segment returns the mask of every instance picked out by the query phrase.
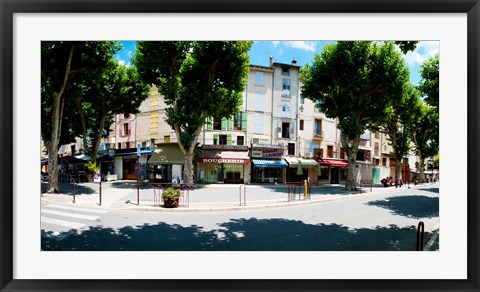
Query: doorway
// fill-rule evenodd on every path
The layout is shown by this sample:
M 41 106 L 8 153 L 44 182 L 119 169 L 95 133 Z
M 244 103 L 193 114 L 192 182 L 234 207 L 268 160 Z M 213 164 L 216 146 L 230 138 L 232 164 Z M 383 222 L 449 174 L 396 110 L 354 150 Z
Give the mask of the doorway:
M 334 184 L 338 184 L 339 182 L 339 168 L 337 167 L 331 167 L 331 178 L 330 183 Z

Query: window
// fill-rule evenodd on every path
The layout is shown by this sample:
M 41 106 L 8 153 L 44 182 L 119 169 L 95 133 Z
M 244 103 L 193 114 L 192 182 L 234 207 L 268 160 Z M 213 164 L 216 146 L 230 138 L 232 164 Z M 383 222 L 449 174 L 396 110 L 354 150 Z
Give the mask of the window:
M 288 143 L 288 155 L 295 155 L 295 143 Z
M 290 123 L 282 123 L 282 138 L 290 138 Z
M 122 149 L 122 143 L 120 142 L 118 142 L 117 146 L 119 147 L 116 149 Z
M 234 117 L 234 130 L 242 130 L 242 112 L 238 112 Z
M 375 138 L 378 139 L 380 138 L 380 133 L 379 132 L 375 132 Z
M 263 134 L 264 119 L 263 116 L 257 115 L 256 117 L 255 115 L 254 124 L 255 128 L 254 132 L 259 134 Z
M 299 125 L 300 129 L 300 130 L 304 130 L 304 120 L 300 120 L 300 127 Z
M 263 111 L 264 109 L 264 94 L 260 93 L 256 93 L 255 104 L 255 110 L 258 111 Z
M 291 105 L 290 101 L 282 101 L 282 116 L 285 117 L 290 117 L 290 105 Z
M 244 145 L 244 136 L 237 136 L 237 145 Z
M 171 136 L 167 135 L 165 136 L 164 137 L 164 143 L 169 143 L 170 141 L 170 137 Z
M 150 114 L 150 129 L 158 128 L 158 112 L 153 112 L 151 113 Z
M 343 147 L 341 147 L 340 150 L 340 159 L 344 159 L 345 157 L 345 151 Z
M 227 135 L 219 135 L 219 145 L 227 145 Z
M 359 161 L 364 161 L 365 159 L 365 154 L 364 150 L 360 150 L 360 148 L 357 153 L 357 155 L 356 160 Z
M 379 144 L 380 143 L 376 142 L 374 144 L 374 156 L 378 156 L 379 154 Z
M 314 130 L 314 134 L 320 136 L 322 135 L 322 120 L 316 119 L 315 118 Z
M 283 79 L 282 80 L 282 96 L 290 96 L 290 79 L 285 78 Z
M 218 145 L 218 135 L 214 135 L 213 141 L 213 145 Z
M 214 119 L 213 124 L 213 129 L 216 130 L 221 130 L 221 120 L 219 119 Z
M 260 86 L 264 86 L 264 72 L 256 72 L 255 75 L 255 85 Z
M 386 167 L 387 165 L 387 160 L 388 159 L 384 158 L 382 160 L 382 165 Z
M 314 149 L 317 149 L 319 146 L 320 145 L 316 142 L 308 142 L 307 146 L 308 144 L 307 152 L 310 153 L 311 156 L 313 156 L 315 151 Z
M 282 67 L 281 70 L 281 75 L 288 76 L 290 75 L 290 68 L 288 67 Z
M 130 135 L 130 130 L 131 130 L 128 123 L 124 123 L 126 124 L 123 124 L 123 135 L 125 136 Z
M 332 145 L 328 145 L 327 148 L 327 157 L 329 158 L 333 158 L 333 147 Z
M 321 148 L 315 148 L 314 151 L 314 157 L 317 158 L 323 158 L 323 149 Z

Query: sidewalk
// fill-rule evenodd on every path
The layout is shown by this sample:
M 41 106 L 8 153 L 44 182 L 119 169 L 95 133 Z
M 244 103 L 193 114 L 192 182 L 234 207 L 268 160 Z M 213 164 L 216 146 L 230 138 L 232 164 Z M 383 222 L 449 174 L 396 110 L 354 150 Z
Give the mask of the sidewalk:
M 101 206 L 100 204 L 99 183 L 87 183 L 77 184 L 75 188 L 75 205 L 83 207 L 148 212 L 213 212 L 275 208 L 312 204 L 344 199 L 355 196 L 366 196 L 399 190 L 406 189 L 406 185 L 400 188 L 390 187 L 386 188 L 380 185 L 374 185 L 370 193 L 370 188 L 364 188 L 362 192 L 356 192 L 346 191 L 343 185 L 324 185 L 312 187 L 310 197 L 303 197 L 303 187 L 296 188 L 295 200 L 289 200 L 288 189 L 286 185 L 232 185 L 228 184 L 212 185 L 197 185 L 197 188 L 185 193 L 178 208 L 165 208 L 157 206 L 161 190 L 151 186 L 141 185 L 137 195 L 137 181 L 115 181 L 113 182 L 102 182 L 102 187 Z M 49 202 L 65 204 L 73 204 L 73 184 L 60 184 L 61 194 L 42 194 L 42 200 Z M 431 185 L 410 185 L 411 189 Z M 240 198 L 240 188 L 242 188 L 242 198 Z M 243 190 L 247 192 L 243 197 Z

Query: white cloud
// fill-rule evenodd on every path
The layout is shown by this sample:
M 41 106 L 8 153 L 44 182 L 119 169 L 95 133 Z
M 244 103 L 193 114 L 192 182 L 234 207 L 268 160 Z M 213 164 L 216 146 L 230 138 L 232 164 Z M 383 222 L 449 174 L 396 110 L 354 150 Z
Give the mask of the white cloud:
M 303 50 L 308 51 L 315 51 L 315 47 L 316 43 L 315 42 L 307 41 L 287 41 L 283 42 L 286 46 Z
M 423 41 L 419 42 L 414 52 L 408 52 L 405 56 L 405 62 L 409 65 L 421 64 L 428 59 L 438 54 L 439 54 L 439 45 L 440 45 L 439 41 Z
M 279 46 L 281 44 L 287 47 L 308 51 L 315 51 L 316 42 L 308 41 L 273 41 L 272 43 L 275 48 Z
M 123 60 L 118 58 L 117 61 L 119 64 L 124 65 L 127 63 Z

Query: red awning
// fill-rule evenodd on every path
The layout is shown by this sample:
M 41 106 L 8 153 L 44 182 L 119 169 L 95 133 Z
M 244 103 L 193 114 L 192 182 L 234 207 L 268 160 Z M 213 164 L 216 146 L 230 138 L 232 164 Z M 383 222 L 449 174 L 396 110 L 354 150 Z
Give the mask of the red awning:
M 333 159 L 317 159 L 317 163 L 318 162 L 321 164 L 325 164 L 329 165 L 333 167 L 346 167 L 348 164 L 348 162 L 343 160 Z

